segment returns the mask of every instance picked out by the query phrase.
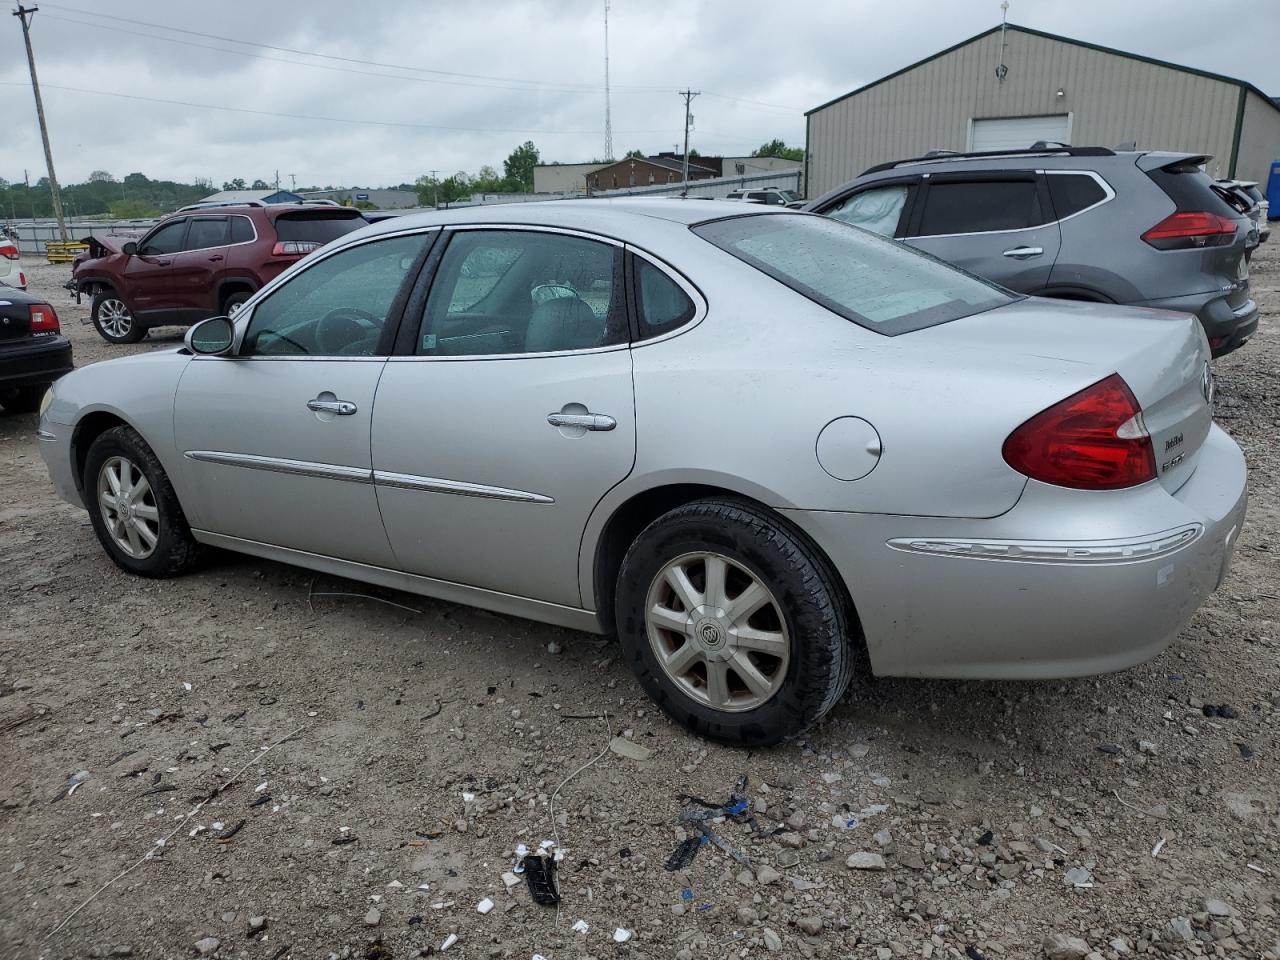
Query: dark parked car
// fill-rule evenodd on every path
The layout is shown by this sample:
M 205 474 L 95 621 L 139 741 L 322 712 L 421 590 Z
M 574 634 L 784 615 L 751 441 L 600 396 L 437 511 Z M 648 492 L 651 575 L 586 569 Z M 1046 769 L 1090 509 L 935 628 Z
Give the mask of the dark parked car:
M 1038 144 L 1029 149 L 965 154 L 940 152 L 923 157 L 881 164 L 804 207 L 902 241 L 1020 293 L 1163 309 L 1195 314 L 1202 323 L 1214 357 L 1241 347 L 1258 327 L 1257 307 L 1249 291 L 1247 254 L 1257 243 L 1257 227 L 1241 204 L 1231 202 L 1201 168 L 1210 158 L 1202 155 Z
M 161 221 L 141 237 L 115 236 L 89 237 L 89 254 L 77 260 L 69 288 L 78 295 L 92 296 L 92 322 L 102 337 L 113 344 L 140 341 L 150 326 L 189 325 L 215 315 L 231 315 L 256 291 L 298 260 L 334 239 L 367 224 L 356 209 L 325 205 L 295 204 L 280 205 L 238 204 L 187 208 Z
M 0 288 L 0 404 L 10 413 L 30 412 L 37 409 L 45 392 L 53 381 L 72 370 L 72 349 L 68 340 L 61 335 L 59 319 L 53 307 L 36 296 L 14 288 Z

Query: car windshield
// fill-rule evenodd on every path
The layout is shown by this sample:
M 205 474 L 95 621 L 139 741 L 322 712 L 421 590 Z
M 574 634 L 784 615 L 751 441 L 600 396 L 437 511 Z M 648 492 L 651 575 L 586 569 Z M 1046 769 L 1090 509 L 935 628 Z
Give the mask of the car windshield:
M 762 214 L 733 217 L 695 225 L 692 230 L 708 241 L 833 312 L 865 328 L 892 336 L 948 322 L 1009 303 L 1015 298 L 1005 290 L 905 246 L 844 223 L 815 215 Z

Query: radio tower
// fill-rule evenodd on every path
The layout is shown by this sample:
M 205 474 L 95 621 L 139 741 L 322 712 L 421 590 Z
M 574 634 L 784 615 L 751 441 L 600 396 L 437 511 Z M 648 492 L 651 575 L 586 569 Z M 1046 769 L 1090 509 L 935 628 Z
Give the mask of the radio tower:
M 610 4 L 610 0 L 604 0 L 604 78 L 605 108 L 604 147 L 604 159 L 613 160 L 609 67 L 608 19 Z

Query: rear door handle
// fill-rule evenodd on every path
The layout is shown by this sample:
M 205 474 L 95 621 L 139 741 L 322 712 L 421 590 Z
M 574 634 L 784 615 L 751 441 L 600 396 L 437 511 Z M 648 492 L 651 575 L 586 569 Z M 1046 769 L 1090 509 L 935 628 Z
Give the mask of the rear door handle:
M 613 431 L 616 427 L 616 420 L 610 416 L 592 413 L 578 414 L 569 414 L 558 412 L 554 412 L 547 415 L 547 422 L 553 426 L 560 427 L 579 427 L 591 431 Z
M 315 412 L 325 412 L 343 416 L 351 416 L 357 412 L 357 406 L 353 402 L 341 400 L 327 400 L 318 398 L 307 401 L 306 407 Z
M 220 262 L 225 258 L 221 255 L 214 255 L 207 258 L 211 262 Z
M 1042 247 L 1022 246 L 1003 251 L 1003 256 L 1021 260 L 1041 256 L 1044 252 Z

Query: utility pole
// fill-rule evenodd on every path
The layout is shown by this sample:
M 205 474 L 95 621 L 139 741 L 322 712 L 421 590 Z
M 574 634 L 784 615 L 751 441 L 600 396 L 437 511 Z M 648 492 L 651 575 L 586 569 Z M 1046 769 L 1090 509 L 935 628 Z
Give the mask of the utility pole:
M 682 196 L 687 196 L 687 185 L 689 177 L 689 131 L 693 120 L 690 110 L 691 100 L 701 93 L 687 89 L 679 93 L 685 100 L 684 148 L 683 155 L 683 172 L 682 181 L 684 185 Z
M 430 170 L 433 186 L 433 207 L 439 209 L 438 191 L 439 183 L 437 175 L 439 171 L 437 170 Z
M 291 190 L 296 192 L 296 175 L 292 173 L 288 174 L 291 182 Z
M 605 160 L 613 161 L 613 149 L 611 115 L 611 96 L 609 70 L 609 35 L 608 24 L 610 5 L 610 0 L 605 0 L 604 5 L 604 82 L 605 104 Z
M 275 172 L 275 177 L 274 186 L 275 190 L 279 191 L 280 187 L 280 183 L 279 172 L 277 168 Z
M 20 5 L 12 14 L 19 17 L 22 27 L 31 80 L 43 143 L 51 192 L 53 211 L 57 221 L 61 240 L 66 242 L 67 234 L 58 182 L 56 177 L 47 127 L 38 81 L 32 45 L 29 31 L 30 19 L 39 8 L 35 6 L 28 8 Z

